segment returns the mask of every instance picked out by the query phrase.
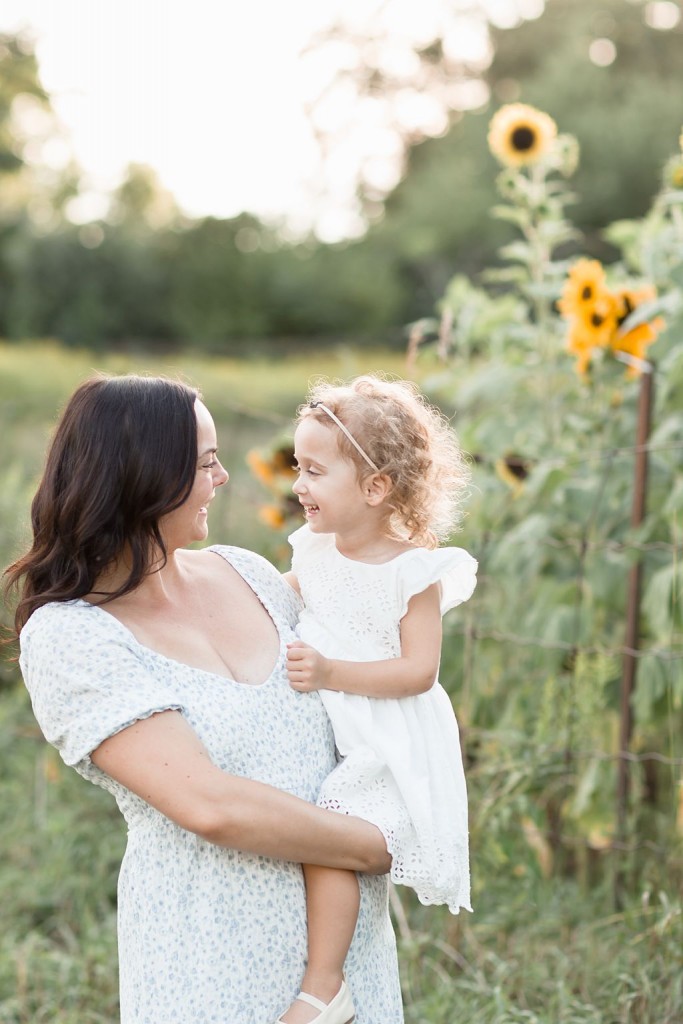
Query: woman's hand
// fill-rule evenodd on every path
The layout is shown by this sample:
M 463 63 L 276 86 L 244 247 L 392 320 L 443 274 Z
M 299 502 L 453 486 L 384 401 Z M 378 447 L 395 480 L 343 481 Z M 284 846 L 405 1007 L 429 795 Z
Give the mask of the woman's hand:
M 299 692 L 311 692 L 328 687 L 331 664 L 330 660 L 326 658 L 313 648 L 301 641 L 295 641 L 287 645 L 287 673 L 291 687 Z

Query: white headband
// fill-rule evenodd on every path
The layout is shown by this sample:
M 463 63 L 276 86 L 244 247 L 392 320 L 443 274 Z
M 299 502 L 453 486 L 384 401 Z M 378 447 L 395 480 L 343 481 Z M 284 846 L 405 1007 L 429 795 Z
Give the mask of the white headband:
M 366 462 L 375 472 L 379 472 L 378 468 L 359 444 L 352 435 L 348 429 L 330 409 L 321 402 L 318 401 L 310 403 L 309 407 L 313 409 L 318 408 L 323 410 L 335 423 L 351 443 Z

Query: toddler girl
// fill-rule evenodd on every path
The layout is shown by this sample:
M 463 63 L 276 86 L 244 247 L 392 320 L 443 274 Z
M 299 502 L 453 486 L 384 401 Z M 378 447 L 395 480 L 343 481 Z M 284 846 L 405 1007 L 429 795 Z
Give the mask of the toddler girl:
M 294 487 L 308 521 L 289 538 L 293 549 L 292 572 L 286 576 L 304 600 L 297 641 L 288 648 L 288 674 L 291 686 L 304 693 L 318 689 L 332 723 L 341 762 L 324 783 L 318 802 L 321 806 L 370 820 L 382 831 L 392 858 L 392 881 L 412 887 L 423 904 L 447 904 L 451 912 L 470 908 L 466 790 L 456 721 L 449 698 L 438 682 L 442 613 L 472 596 L 477 562 L 461 548 L 436 548 L 453 530 L 469 477 L 465 461 L 448 421 L 425 401 L 411 384 L 365 376 L 347 386 L 317 385 L 299 414 L 294 446 L 299 475 Z M 354 1018 L 353 1002 L 341 974 L 358 915 L 359 893 L 356 875 L 348 871 L 305 865 L 310 956 L 301 992 L 277 1024 L 349 1024 Z

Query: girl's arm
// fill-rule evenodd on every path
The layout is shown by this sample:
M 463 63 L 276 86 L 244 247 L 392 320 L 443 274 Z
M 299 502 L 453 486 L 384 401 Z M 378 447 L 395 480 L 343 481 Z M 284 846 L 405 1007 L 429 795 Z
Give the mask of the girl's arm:
M 430 689 L 436 679 L 440 657 L 442 634 L 439 584 L 435 583 L 410 599 L 408 611 L 400 624 L 401 654 L 398 658 L 366 662 L 354 662 L 326 658 L 317 651 L 300 641 L 288 644 L 287 669 L 290 685 L 298 691 L 306 692 L 323 688 L 374 697 L 399 698 L 420 694 Z
M 181 827 L 219 846 L 289 861 L 310 863 L 371 873 L 388 872 L 391 863 L 383 837 L 375 826 L 360 819 L 330 812 L 268 785 L 224 772 L 213 763 L 199 737 L 178 711 L 164 711 L 137 722 L 104 741 L 91 755 L 91 759 L 101 770 L 143 799 Z
M 291 570 L 282 574 L 282 577 L 296 592 L 300 597 L 300 588 L 297 577 Z

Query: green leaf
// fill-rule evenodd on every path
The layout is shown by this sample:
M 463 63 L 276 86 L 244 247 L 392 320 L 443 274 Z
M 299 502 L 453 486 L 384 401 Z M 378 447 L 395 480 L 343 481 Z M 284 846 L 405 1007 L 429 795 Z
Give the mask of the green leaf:
M 642 608 L 649 627 L 659 641 L 666 645 L 670 643 L 673 631 L 680 622 L 681 616 L 681 584 L 683 576 L 680 566 L 668 565 L 653 574 L 646 589 L 642 604 Z

